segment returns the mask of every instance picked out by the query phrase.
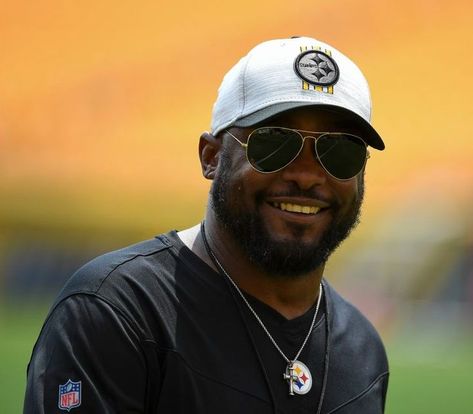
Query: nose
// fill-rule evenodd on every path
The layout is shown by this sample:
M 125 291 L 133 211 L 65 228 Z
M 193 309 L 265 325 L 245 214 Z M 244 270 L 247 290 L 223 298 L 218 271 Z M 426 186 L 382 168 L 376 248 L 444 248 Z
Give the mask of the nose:
M 283 179 L 294 182 L 302 189 L 308 189 L 315 185 L 320 185 L 326 182 L 327 178 L 327 174 L 319 162 L 315 153 L 314 142 L 315 138 L 307 137 L 304 142 L 303 148 L 294 161 L 282 170 L 282 175 Z

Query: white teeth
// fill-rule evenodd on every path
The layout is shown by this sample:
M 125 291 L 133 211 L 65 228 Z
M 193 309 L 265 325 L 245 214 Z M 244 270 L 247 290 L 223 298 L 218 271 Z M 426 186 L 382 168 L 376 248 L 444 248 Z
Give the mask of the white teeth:
M 284 211 L 294 212 L 306 214 L 317 214 L 320 209 L 319 207 L 311 206 L 305 206 L 296 204 L 288 203 L 279 203 L 275 202 L 273 203 L 274 207 L 278 208 Z

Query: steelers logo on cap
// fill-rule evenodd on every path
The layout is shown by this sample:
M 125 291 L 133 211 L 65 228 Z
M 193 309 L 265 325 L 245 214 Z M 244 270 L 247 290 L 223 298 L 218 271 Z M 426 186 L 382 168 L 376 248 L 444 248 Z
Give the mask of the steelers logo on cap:
M 339 69 L 334 59 L 326 53 L 315 50 L 307 50 L 298 55 L 294 64 L 294 68 L 297 75 L 303 80 L 313 85 L 322 86 L 329 86 L 333 85 L 338 81 L 339 75 Z

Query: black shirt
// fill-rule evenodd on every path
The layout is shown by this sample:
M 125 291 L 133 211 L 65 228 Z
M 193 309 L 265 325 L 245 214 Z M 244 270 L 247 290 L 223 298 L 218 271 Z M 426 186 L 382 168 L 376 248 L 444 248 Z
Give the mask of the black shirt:
M 312 385 L 308 394 L 289 396 L 289 383 L 283 379 L 283 374 L 286 370 L 287 363 L 277 350 L 254 317 L 249 311 L 242 306 L 242 312 L 255 343 L 255 350 L 261 358 L 263 367 L 266 371 L 272 393 L 279 413 L 316 413 L 321 394 L 324 381 L 326 365 L 326 351 L 327 347 L 326 336 L 325 301 L 322 296 L 315 326 L 311 333 L 311 337 L 298 358 L 303 363 L 308 367 L 312 377 Z M 315 305 L 304 314 L 296 318 L 288 320 L 272 308 L 247 294 L 248 300 L 261 319 L 272 336 L 287 358 L 293 359 L 298 352 L 311 326 L 315 310 Z
M 281 378 L 286 364 L 243 303 L 239 300 L 223 278 L 195 255 L 182 243 L 174 231 L 153 239 L 96 258 L 73 275 L 53 305 L 33 351 L 29 367 L 24 413 L 58 413 L 67 410 L 78 413 L 259 413 L 315 413 L 323 394 L 321 413 L 354 414 L 373 414 L 383 412 L 387 385 L 388 371 L 386 355 L 378 335 L 372 326 L 356 309 L 342 298 L 324 281 L 325 302 L 320 317 L 307 345 L 299 359 L 308 365 L 314 378 L 313 387 L 307 395 L 288 397 L 288 384 Z M 307 332 L 313 311 L 289 321 L 256 299 L 250 298 L 252 304 L 282 349 L 292 359 Z

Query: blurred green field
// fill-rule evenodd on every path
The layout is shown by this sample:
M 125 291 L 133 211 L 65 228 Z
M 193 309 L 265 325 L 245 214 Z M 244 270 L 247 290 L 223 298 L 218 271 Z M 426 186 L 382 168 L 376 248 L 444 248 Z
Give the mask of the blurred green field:
M 424 338 L 420 341 L 411 342 L 411 338 L 405 338 L 387 346 L 390 363 L 390 380 L 387 409 L 387 414 L 436 414 L 444 413 L 467 414 L 473 413 L 473 339 L 469 336 L 455 343 L 446 332 L 438 332 L 436 338 Z
M 473 338 L 462 340 L 454 344 L 444 340 L 434 339 L 412 342 L 407 338 L 388 344 L 388 350 L 391 368 L 391 374 L 387 410 L 387 414 L 429 414 L 444 413 L 467 414 L 473 412 Z M 22 408 L 26 374 L 26 366 L 30 356 L 31 350 L 47 311 L 48 307 L 43 304 L 32 306 L 31 304 L 26 307 L 12 306 L 0 308 L 0 413 L 5 414 L 21 413 Z

